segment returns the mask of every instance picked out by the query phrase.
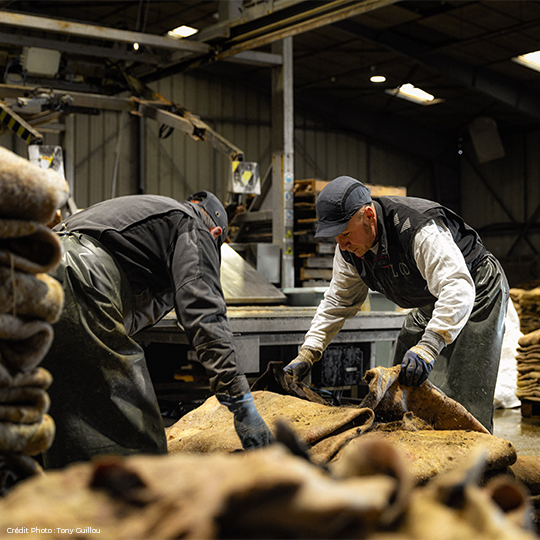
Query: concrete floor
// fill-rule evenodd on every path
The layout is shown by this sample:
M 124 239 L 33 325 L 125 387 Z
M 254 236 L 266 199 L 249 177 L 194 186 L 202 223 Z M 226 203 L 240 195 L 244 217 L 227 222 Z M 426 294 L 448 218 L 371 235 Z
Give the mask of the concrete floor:
M 494 435 L 508 440 L 513 443 L 518 455 L 535 456 L 540 456 L 540 417 L 530 418 L 523 418 L 520 407 L 509 409 L 496 409 L 494 415 Z

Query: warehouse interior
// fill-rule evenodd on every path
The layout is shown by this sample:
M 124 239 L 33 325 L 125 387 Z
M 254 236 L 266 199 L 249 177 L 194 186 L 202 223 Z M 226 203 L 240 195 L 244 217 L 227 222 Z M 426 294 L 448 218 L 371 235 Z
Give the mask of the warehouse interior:
M 517 368 L 530 352 L 517 340 L 540 329 L 538 290 L 540 283 L 540 167 L 536 145 L 540 139 L 540 0 L 153 0 L 0 0 L 0 65 L 5 73 L 0 85 L 0 146 L 35 163 L 51 160 L 69 185 L 69 197 L 60 210 L 64 218 L 95 204 L 128 195 L 162 195 L 181 201 L 201 189 L 214 193 L 226 207 L 229 227 L 227 242 L 221 247 L 221 281 L 239 366 L 255 389 L 280 361 L 284 366 L 296 356 L 332 277 L 335 239 L 315 240 L 317 196 L 332 179 L 346 174 L 366 184 L 374 197 L 389 195 L 426 198 L 453 210 L 478 232 L 486 249 L 499 260 L 508 278 L 515 315 L 507 326 L 495 406 L 493 436 L 509 441 L 539 478 L 540 395 L 522 401 L 516 397 Z M 360 312 L 345 324 L 310 375 L 309 388 L 333 407 L 360 407 L 372 390 L 364 376 L 370 368 L 391 368 L 394 347 L 408 311 L 372 290 Z M 173 311 L 135 336 L 143 349 L 166 428 L 206 407 L 212 394 L 208 378 Z M 368 537 L 368 529 L 322 529 L 277 529 L 225 524 L 224 510 L 216 529 L 192 532 L 194 538 Z M 532 522 L 522 538 L 536 537 L 540 531 L 540 480 L 529 480 L 527 506 Z M 178 537 L 180 529 L 157 529 L 160 538 Z M 409 530 L 398 538 L 418 538 Z M 519 538 L 510 525 L 507 538 Z M 132 538 L 150 533 L 141 527 Z M 92 522 L 83 533 L 92 538 Z

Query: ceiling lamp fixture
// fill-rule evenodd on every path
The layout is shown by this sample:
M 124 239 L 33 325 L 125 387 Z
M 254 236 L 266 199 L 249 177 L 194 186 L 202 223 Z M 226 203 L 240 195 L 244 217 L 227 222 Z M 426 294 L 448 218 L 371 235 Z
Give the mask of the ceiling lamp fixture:
M 386 77 L 379 71 L 376 65 L 372 65 L 370 68 L 371 73 L 370 80 L 373 83 L 382 83 L 386 81 Z
M 387 93 L 418 104 L 425 105 L 430 105 L 442 102 L 444 99 L 439 99 L 421 89 L 414 86 L 410 83 L 406 83 L 395 89 L 389 89 L 385 90 Z
M 535 51 L 512 58 L 512 61 L 534 70 L 540 71 L 540 51 Z
M 373 83 L 382 83 L 386 81 L 386 77 L 384 75 L 380 74 L 375 74 L 370 77 L 370 81 Z
M 193 35 L 198 32 L 198 29 L 196 29 L 192 27 L 184 25 L 182 25 L 166 33 L 168 35 L 175 38 L 184 38 Z

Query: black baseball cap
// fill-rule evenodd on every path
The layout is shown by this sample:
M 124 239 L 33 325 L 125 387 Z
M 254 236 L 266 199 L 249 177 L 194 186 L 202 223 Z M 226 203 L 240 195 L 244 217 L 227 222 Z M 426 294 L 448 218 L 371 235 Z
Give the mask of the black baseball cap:
M 220 243 L 222 244 L 227 237 L 228 231 L 228 217 L 225 209 L 219 199 L 213 194 L 207 191 L 200 191 L 189 196 L 187 200 L 190 201 L 198 201 L 198 205 L 204 209 L 211 218 L 215 225 L 221 227 L 223 232 L 220 236 Z
M 323 189 L 319 195 L 316 202 L 316 212 L 318 220 L 318 225 L 315 238 L 326 238 L 338 236 L 346 229 L 349 221 L 359 208 L 372 202 L 370 191 L 366 186 L 359 181 L 349 176 L 340 176 L 328 183 Z

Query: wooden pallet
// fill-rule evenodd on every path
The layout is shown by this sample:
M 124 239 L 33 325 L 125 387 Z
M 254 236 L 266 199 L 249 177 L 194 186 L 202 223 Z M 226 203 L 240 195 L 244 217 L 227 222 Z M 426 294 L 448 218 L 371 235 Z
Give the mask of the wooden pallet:
M 303 196 L 320 193 L 325 186 L 329 183 L 329 181 L 318 179 L 305 179 L 301 180 L 295 180 L 293 190 L 295 196 Z M 388 196 L 406 196 L 406 187 L 402 186 L 389 186 L 383 185 L 365 184 L 370 191 L 373 197 Z
M 527 418 L 540 418 L 540 402 L 536 401 L 521 399 L 521 413 L 522 417 Z

